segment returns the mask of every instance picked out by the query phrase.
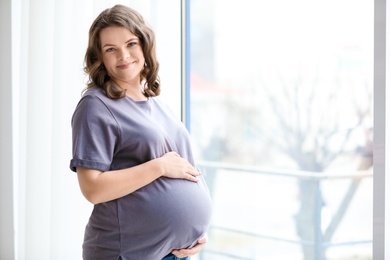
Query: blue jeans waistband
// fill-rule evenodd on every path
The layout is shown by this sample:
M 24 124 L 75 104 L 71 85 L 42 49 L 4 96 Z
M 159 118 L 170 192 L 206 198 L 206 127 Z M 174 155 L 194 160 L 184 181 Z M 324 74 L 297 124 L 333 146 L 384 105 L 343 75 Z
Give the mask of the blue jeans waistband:
M 191 258 L 187 257 L 183 258 L 179 258 L 174 255 L 171 253 L 169 254 L 162 259 L 163 260 L 188 260 Z

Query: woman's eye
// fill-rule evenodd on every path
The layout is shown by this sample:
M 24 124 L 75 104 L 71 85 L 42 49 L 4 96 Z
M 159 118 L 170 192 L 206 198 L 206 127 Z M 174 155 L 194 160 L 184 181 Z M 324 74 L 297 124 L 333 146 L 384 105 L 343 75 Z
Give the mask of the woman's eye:
M 130 47 L 134 46 L 138 43 L 134 42 L 129 42 L 127 46 Z
M 106 49 L 106 52 L 111 52 L 115 50 L 114 48 L 110 48 Z

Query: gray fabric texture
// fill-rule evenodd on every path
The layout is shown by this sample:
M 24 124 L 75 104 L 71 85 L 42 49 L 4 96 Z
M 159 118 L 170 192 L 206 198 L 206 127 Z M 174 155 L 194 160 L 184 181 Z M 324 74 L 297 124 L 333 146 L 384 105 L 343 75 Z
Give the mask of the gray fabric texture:
M 96 260 L 103 259 L 117 259 L 119 255 L 125 260 L 133 259 L 160 260 L 174 249 L 187 248 L 195 243 L 197 239 L 206 232 L 211 220 L 212 204 L 208 189 L 201 175 L 197 184 L 186 180 L 161 177 L 150 184 L 124 197 L 111 201 L 95 205 L 86 228 L 83 246 L 83 258 Z M 85 93 L 78 104 L 72 117 L 73 155 L 70 164 L 71 171 L 76 171 L 76 167 L 85 167 L 105 171 L 122 169 L 138 165 L 161 156 L 170 151 L 174 151 L 194 165 L 194 161 L 189 134 L 182 122 L 178 120 L 167 105 L 162 102 L 160 98 L 150 98 L 146 101 L 136 102 L 128 97 L 116 100 L 109 99 L 101 89 L 93 88 Z

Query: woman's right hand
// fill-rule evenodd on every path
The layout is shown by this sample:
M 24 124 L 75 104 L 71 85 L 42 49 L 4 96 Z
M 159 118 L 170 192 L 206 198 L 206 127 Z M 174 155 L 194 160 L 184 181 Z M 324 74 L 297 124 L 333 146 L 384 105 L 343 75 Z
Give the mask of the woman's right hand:
M 103 172 L 99 170 L 89 168 L 77 167 L 77 173 L 80 186 L 82 193 L 91 203 L 96 204 L 108 201 L 122 197 L 137 190 L 138 189 L 145 186 L 162 176 L 170 178 L 183 179 L 195 182 L 198 181 L 197 176 L 201 175 L 190 163 L 175 152 L 170 152 L 158 158 L 139 165 L 128 168 Z
M 178 153 L 174 152 L 168 152 L 161 157 L 156 160 L 159 160 L 162 166 L 163 172 L 162 176 L 169 177 L 167 178 L 172 178 L 185 179 L 190 181 L 197 182 L 198 180 L 197 176 L 201 175 L 201 173 L 195 169 L 196 168 L 185 159 L 181 157 Z

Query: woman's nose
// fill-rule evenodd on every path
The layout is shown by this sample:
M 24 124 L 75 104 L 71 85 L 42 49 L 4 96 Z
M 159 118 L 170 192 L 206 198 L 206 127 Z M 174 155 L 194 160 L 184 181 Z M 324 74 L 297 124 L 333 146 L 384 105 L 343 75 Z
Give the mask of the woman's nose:
M 119 55 L 118 60 L 123 61 L 128 59 L 129 57 L 130 59 L 130 52 L 126 49 L 122 49 L 119 53 Z

